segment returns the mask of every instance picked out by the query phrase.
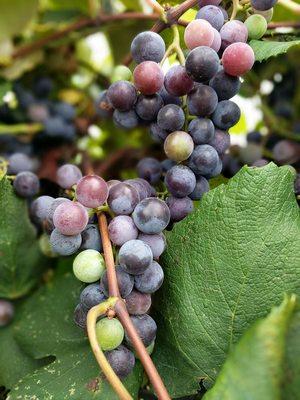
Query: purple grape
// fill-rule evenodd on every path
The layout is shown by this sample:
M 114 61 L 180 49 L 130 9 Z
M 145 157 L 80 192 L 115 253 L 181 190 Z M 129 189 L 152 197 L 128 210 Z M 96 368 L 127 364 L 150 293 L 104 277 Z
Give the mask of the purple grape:
M 251 6 L 255 9 L 261 11 L 265 11 L 271 9 L 277 2 L 277 0 L 251 0 Z
M 224 100 L 228 100 L 234 96 L 239 92 L 241 84 L 239 77 L 236 77 L 226 74 L 224 70 L 222 69 L 210 80 L 209 84 L 216 92 L 218 96 L 219 101 Z
M 143 242 L 139 240 L 130 240 L 122 245 L 119 252 L 119 262 L 123 269 L 128 273 L 134 275 L 142 274 L 151 264 L 153 257 L 152 252 L 150 247 Z
M 144 61 L 135 68 L 133 74 L 133 78 L 135 86 L 142 94 L 147 95 L 151 95 L 156 93 L 163 87 L 164 79 L 164 74 L 160 66 L 156 63 L 152 61 Z
M 165 202 L 159 199 L 155 198 L 146 198 L 139 203 L 136 207 L 132 215 L 135 224 L 140 231 L 147 234 L 158 234 L 162 232 L 168 225 L 170 220 L 170 212 Z
M 159 143 L 163 143 L 166 138 L 169 134 L 169 132 L 159 127 L 157 123 L 152 123 L 150 126 L 150 135 L 154 141 Z
M 213 41 L 210 47 L 215 51 L 218 53 L 221 47 L 221 43 L 222 41 L 220 33 L 214 28 L 213 27 L 214 37 Z
M 215 128 L 211 120 L 210 119 L 200 118 L 196 118 L 190 122 L 188 128 L 188 132 L 191 136 L 193 140 L 196 145 L 202 144 L 206 144 L 213 140 L 215 133 Z
M 212 116 L 212 120 L 215 126 L 220 129 L 223 130 L 227 130 L 236 124 L 239 120 L 240 119 L 241 113 L 239 106 L 235 103 L 229 100 L 224 100 L 220 102 L 219 102 L 216 109 L 213 114 Z
M 274 160 L 279 164 L 281 165 L 286 164 L 293 164 L 299 161 L 300 159 L 300 145 L 296 142 L 289 140 L 281 140 L 274 146 L 273 151 Z
M 74 312 L 74 321 L 77 326 L 84 330 L 86 330 L 87 324 L 87 311 L 83 305 L 82 304 L 78 304 L 75 309 Z
M 131 185 L 122 181 L 121 183 L 115 185 L 110 189 L 108 198 L 107 202 L 111 210 L 117 215 L 128 215 L 132 213 L 135 207 L 139 201 L 139 195 L 136 189 Z
M 109 363 L 116 374 L 120 379 L 123 379 L 130 375 L 133 370 L 135 363 L 135 357 L 133 353 L 123 345 L 119 345 L 116 349 L 109 351 L 105 351 L 105 355 Z
M 69 189 L 74 185 L 82 178 L 82 174 L 80 170 L 77 166 L 70 164 L 66 164 L 57 169 L 57 181 L 58 185 L 65 189 Z
M 199 7 L 203 7 L 209 5 L 213 5 L 217 6 L 223 1 L 221 0 L 200 0 L 198 1 Z
M 247 141 L 248 143 L 252 143 L 261 144 L 262 140 L 262 134 L 258 131 L 252 131 L 247 134 Z
M 114 245 L 118 246 L 122 246 L 126 242 L 130 240 L 137 239 L 138 235 L 138 231 L 134 223 L 132 218 L 126 215 L 121 215 L 112 219 L 108 227 L 109 235 L 110 239 Z
M 128 295 L 132 292 L 134 284 L 134 278 L 128 273 L 124 271 L 121 267 L 122 266 L 116 266 L 116 273 L 118 285 L 121 297 L 126 299 Z M 102 276 L 101 281 L 101 282 L 104 293 L 108 296 L 109 296 L 109 288 L 107 275 L 107 271 L 106 270 Z
M 54 213 L 57 207 L 61 204 L 65 202 L 70 202 L 70 200 L 66 198 L 60 197 L 53 200 L 49 208 L 47 216 L 47 220 L 49 227 L 49 228 L 54 227 L 53 224 L 53 219 Z
M 87 225 L 88 221 L 88 214 L 85 208 L 84 208 L 79 202 L 62 202 L 55 210 L 53 217 L 53 221 L 55 228 L 57 228 L 61 234 L 73 236 L 79 234 L 84 230 Z
M 102 93 L 101 91 L 99 98 L 96 100 L 95 105 L 96 113 L 100 118 L 107 119 L 112 117 L 113 113 L 114 110 L 107 97 L 107 91 L 103 91 Z
M 117 184 L 121 182 L 122 181 L 115 179 L 111 179 L 113 180 L 110 180 L 106 182 L 109 190 L 110 190 L 110 188 Z
M 107 96 L 108 100 L 112 105 L 116 109 L 120 111 L 128 111 L 132 109 L 137 100 L 137 93 L 135 87 L 127 81 L 121 80 L 110 85 L 107 91 Z
M 136 36 L 132 42 L 131 47 L 131 52 L 132 56 L 136 63 L 140 63 L 144 61 L 153 61 L 159 63 L 162 59 L 165 53 L 165 44 L 161 36 L 154 32 L 150 31 L 146 31 L 140 33 Z
M 103 291 L 103 289 L 100 285 L 99 283 L 92 283 L 85 287 L 81 293 L 80 298 L 80 304 L 86 309 L 84 310 L 88 310 L 104 301 L 107 298 Z
M 248 38 L 248 31 L 246 25 L 242 22 L 238 20 L 232 20 L 227 22 L 226 22 L 221 29 L 220 32 L 221 37 L 222 41 L 222 49 L 224 49 L 230 45 L 230 44 L 240 42 L 246 43 Z
M 2 299 L 0 299 L 0 327 L 2 327 L 6 326 L 12 321 L 14 314 L 14 307 L 12 303 L 6 300 Z
M 209 179 L 217 176 L 222 172 L 223 165 L 221 159 L 219 158 L 218 162 L 214 169 L 212 169 L 209 173 L 205 174 L 205 178 Z
M 102 205 L 106 202 L 108 195 L 108 187 L 105 181 L 100 177 L 96 175 L 87 175 L 80 179 L 77 184 L 76 191 L 76 197 L 79 202 L 86 207 L 90 208 L 94 208 L 98 207 Z
M 184 35 L 184 41 L 188 49 L 192 50 L 200 46 L 209 46 L 213 43 L 214 35 L 213 28 L 209 22 L 203 19 L 197 19 L 188 23 L 187 27 L 185 28 Z
M 166 241 L 165 237 L 163 233 L 151 235 L 140 233 L 138 236 L 138 240 L 142 240 L 145 243 L 151 248 L 153 256 L 154 259 L 158 259 L 164 251 L 166 247 Z
M 154 158 L 149 157 L 141 159 L 137 165 L 137 169 L 138 175 L 141 178 L 146 180 L 152 184 L 158 183 L 160 179 L 162 172 L 162 170 L 160 162 Z
M 193 200 L 199 200 L 202 198 L 203 194 L 209 191 L 209 189 L 210 189 L 208 180 L 204 177 L 202 176 L 198 176 L 196 181 L 196 185 L 194 191 L 188 196 Z
M 130 295 L 126 297 L 126 306 L 129 314 L 132 315 L 141 315 L 146 314 L 149 310 L 151 306 L 151 295 L 146 293 L 142 293 L 136 290 L 133 290 L 130 294 Z
M 219 155 L 222 155 L 229 149 L 230 145 L 230 137 L 229 133 L 218 129 L 216 129 L 214 138 L 211 140 L 209 144 L 215 148 Z
M 193 211 L 194 205 L 193 207 L 193 202 L 190 197 L 177 198 L 172 196 L 171 196 L 166 199 L 166 203 L 170 209 L 171 221 L 176 222 L 178 222 L 185 218 L 185 217 Z
M 139 201 L 143 200 L 144 198 L 151 197 L 152 193 L 152 187 L 149 183 L 149 182 L 144 179 L 140 178 L 137 178 L 133 179 L 129 179 L 123 182 L 132 186 L 137 190 L 139 197 Z
M 298 195 L 300 194 L 300 173 L 298 173 L 296 179 L 295 178 L 294 188 L 295 194 Z
M 188 74 L 194 81 L 199 82 L 206 82 L 210 80 L 217 72 L 221 63 L 217 54 L 214 50 L 209 47 L 205 46 L 199 46 L 194 49 L 188 54 L 185 67 Z
M 196 115 L 200 117 L 206 117 L 212 114 L 215 110 L 218 104 L 218 97 L 214 89 L 206 85 L 200 84 L 189 94 L 187 98 L 188 110 L 191 115 Z
M 222 12 L 224 17 L 224 21 L 227 21 L 229 19 L 228 14 L 225 8 L 221 6 L 218 5 L 218 7 Z
M 138 116 L 142 119 L 146 121 L 153 121 L 155 120 L 160 109 L 164 106 L 164 102 L 159 94 L 155 94 L 150 96 L 146 96 L 141 94 L 138 97 L 137 102 L 135 106 L 135 109 Z
M 8 159 L 8 174 L 15 175 L 21 172 L 28 171 L 33 172 L 35 169 L 35 164 L 33 160 L 27 155 L 23 153 L 13 153 Z
M 170 104 L 174 104 L 180 106 L 182 105 L 182 101 L 181 101 L 180 97 L 174 96 L 169 93 L 165 88 L 164 86 L 163 86 L 158 93 L 162 98 L 163 100 L 165 105 Z
M 50 238 L 50 242 L 51 246 L 53 252 L 58 254 L 62 256 L 65 256 L 70 255 L 76 252 L 80 248 L 82 240 L 80 234 L 79 234 L 72 236 L 67 236 L 62 234 L 56 229 L 55 228 L 51 234 Z
M 29 171 L 25 171 L 17 174 L 13 184 L 15 191 L 19 196 L 24 197 L 32 197 L 38 193 L 40 188 L 40 185 L 38 177 L 33 173 Z
M 266 166 L 269 162 L 268 160 L 261 158 L 263 159 L 259 159 L 257 160 L 253 163 L 252 164 L 251 166 L 254 167 L 262 167 Z
M 144 273 L 139 275 L 135 276 L 134 280 L 135 288 L 140 291 L 140 292 L 149 294 L 153 293 L 158 290 L 161 286 L 163 282 L 164 278 L 164 273 L 162 267 L 155 261 L 153 261 L 150 266 L 146 269 Z
M 176 165 L 167 172 L 165 178 L 165 183 L 168 190 L 173 196 L 178 197 L 185 197 L 192 193 L 195 187 L 196 183 L 196 179 L 195 175 L 191 169 L 186 166 L 182 165 Z
M 174 161 L 169 159 L 166 159 L 162 161 L 161 164 L 163 172 L 166 172 L 174 166 L 178 164 Z
M 82 239 L 82 243 L 80 249 L 81 250 L 93 249 L 101 253 L 103 249 L 102 244 L 101 238 L 98 227 L 96 224 L 88 224 L 81 234 Z
M 30 211 L 33 218 L 35 222 L 41 223 L 45 220 L 47 219 L 49 212 L 50 209 L 54 200 L 54 198 L 50 196 L 41 196 L 36 199 L 35 199 L 31 205 Z
M 206 5 L 199 10 L 196 16 L 197 19 L 203 19 L 209 22 L 213 28 L 214 28 L 218 31 L 221 29 L 224 23 L 224 16 L 222 12 L 219 8 L 214 5 Z
M 183 127 L 185 120 L 185 116 L 183 110 L 178 106 L 173 104 L 169 104 L 160 109 L 159 114 L 158 112 L 157 120 L 158 126 L 162 129 L 169 131 L 174 131 L 179 130 Z
M 156 336 L 157 328 L 157 326 L 154 320 L 147 314 L 143 314 L 145 315 L 137 316 L 131 316 L 131 319 L 142 341 L 147 348 L 154 340 Z M 131 346 L 131 342 L 126 332 L 125 333 L 125 339 L 129 346 Z
M 134 128 L 138 126 L 139 120 L 137 115 L 135 111 L 133 110 L 127 111 L 123 111 L 115 110 L 113 114 L 113 120 L 116 126 L 123 129 L 127 129 L 129 130 Z
M 194 151 L 190 157 L 188 165 L 196 174 L 201 175 L 207 175 L 214 171 L 217 166 L 219 162 L 219 157 L 217 151 L 211 146 L 207 144 L 202 144 L 204 145 L 199 145 L 195 147 Z M 195 184 L 193 190 L 185 195 L 189 195 L 195 188 Z
M 194 83 L 192 79 L 188 75 L 184 67 L 180 65 L 176 65 L 171 67 L 165 76 L 164 85 L 166 89 L 171 95 L 176 96 L 182 96 L 188 94 L 192 90 Z

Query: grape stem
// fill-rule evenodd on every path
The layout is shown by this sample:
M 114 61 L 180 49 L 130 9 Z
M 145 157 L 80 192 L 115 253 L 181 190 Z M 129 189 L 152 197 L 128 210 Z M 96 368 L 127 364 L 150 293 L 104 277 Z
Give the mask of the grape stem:
M 155 0 L 146 0 L 146 3 L 152 8 L 154 12 L 158 12 L 162 17 L 164 14 L 164 8 Z
M 233 20 L 236 16 L 239 10 L 242 10 L 243 7 L 240 4 L 239 0 L 232 0 L 232 11 L 231 15 L 230 20 Z
M 172 28 L 173 33 L 174 37 L 172 42 L 166 51 L 164 56 L 160 64 L 162 66 L 168 57 L 173 54 L 174 51 L 177 55 L 178 60 L 182 66 L 185 64 L 185 57 L 181 48 L 180 43 L 180 38 L 179 33 L 178 26 L 174 24 L 171 28 Z
M 160 400 L 171 400 L 169 395 L 160 376 L 157 371 L 155 366 L 144 345 L 137 332 L 135 327 L 132 322 L 126 307 L 125 303 L 120 296 L 117 278 L 115 270 L 115 264 L 111 242 L 109 238 L 107 220 L 105 214 L 100 212 L 98 215 L 98 223 L 104 252 L 110 297 L 119 299 L 118 300 L 113 308 L 131 341 L 140 359 L 157 395 Z
M 114 307 L 118 300 L 119 299 L 115 297 L 111 297 L 104 302 L 90 309 L 87 316 L 87 330 L 90 343 L 92 350 L 97 361 L 102 371 L 109 382 L 121 400 L 133 400 L 132 396 L 129 393 L 110 365 L 98 343 L 97 339 L 95 326 L 98 318 L 108 313 L 110 309 Z
M 43 125 L 39 123 L 33 123 L 29 124 L 23 123 L 19 123 L 21 124 L 8 125 L 4 124 L 0 124 L 0 135 L 4 134 L 17 135 L 27 134 L 32 135 L 37 133 L 43 130 Z
M 291 0 L 278 0 L 278 4 L 279 4 L 288 9 L 292 11 L 297 14 L 300 14 L 300 4 L 298 4 L 295 2 Z

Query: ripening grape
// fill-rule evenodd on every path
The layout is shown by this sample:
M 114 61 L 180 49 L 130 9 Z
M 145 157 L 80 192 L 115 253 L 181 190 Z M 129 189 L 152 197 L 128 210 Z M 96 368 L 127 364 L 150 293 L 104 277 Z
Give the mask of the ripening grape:
M 224 17 L 222 12 L 219 8 L 214 5 L 206 5 L 199 10 L 196 16 L 197 19 L 202 19 L 208 21 L 212 27 L 216 29 L 218 31 L 220 30 L 224 23 Z
M 31 205 L 30 211 L 31 215 L 36 222 L 41 223 L 46 219 L 49 213 L 50 208 L 54 200 L 54 198 L 50 196 L 40 196 L 33 201 Z
M 35 168 L 35 164 L 33 160 L 27 155 L 23 153 L 15 153 L 11 155 L 10 155 L 8 159 L 8 174 L 15 175 L 19 173 L 24 171 L 28 171 L 33 172 Z
M 12 303 L 6 300 L 2 299 L 0 299 L 0 327 L 3 327 L 9 324 L 13 318 L 14 314 L 14 307 Z
M 82 178 L 82 174 L 80 170 L 77 166 L 70 164 L 66 164 L 57 169 L 57 174 L 56 179 L 59 186 L 65 189 L 69 189 L 74 185 Z
M 166 199 L 166 203 L 170 209 L 171 221 L 176 222 L 178 222 L 184 219 L 189 214 L 193 211 L 194 205 L 193 207 L 193 202 L 190 197 L 177 198 L 172 196 L 170 196 Z
M 80 248 L 82 240 L 81 235 L 79 234 L 71 236 L 67 236 L 60 233 L 58 229 L 54 229 L 51 234 L 50 239 L 51 248 L 53 252 L 62 256 L 67 256 L 73 254 Z
M 38 193 L 40 188 L 40 185 L 38 177 L 33 173 L 29 171 L 25 171 L 17 174 L 13 184 L 14 189 L 17 194 L 22 197 L 32 197 Z
M 193 87 L 194 83 L 190 77 L 188 76 L 184 67 L 180 65 L 175 65 L 169 69 L 165 77 L 164 84 L 167 91 L 172 95 L 177 96 L 181 96 L 185 95 L 191 91 Z
M 132 42 L 131 47 L 131 53 L 133 58 L 138 64 L 144 61 L 153 61 L 158 63 L 162 60 L 165 53 L 165 44 L 161 36 L 154 32 L 150 31 L 147 31 L 139 33 Z
M 289 140 L 281 140 L 274 146 L 273 151 L 274 160 L 280 165 L 287 164 L 293 164 L 299 161 L 300 159 L 300 144 L 296 142 Z
M 146 347 L 150 345 L 154 340 L 156 336 L 157 326 L 154 320 L 147 314 L 143 314 L 145 315 L 135 316 L 131 316 L 132 323 L 133 323 L 142 341 Z M 129 346 L 131 346 L 131 342 L 126 332 L 125 333 L 125 339 Z
M 162 173 L 162 169 L 159 161 L 154 158 L 150 157 L 146 157 L 146 158 L 141 159 L 137 165 L 137 172 L 139 177 L 146 180 L 147 181 L 152 184 L 158 183 L 160 179 Z
M 267 22 L 265 18 L 261 15 L 257 14 L 253 14 L 246 19 L 245 24 L 248 30 L 248 35 L 249 39 L 259 39 L 263 37 L 267 30 Z
M 227 132 L 217 129 L 216 128 L 214 138 L 211 140 L 209 144 L 215 148 L 219 155 L 223 155 L 230 146 L 230 136 Z
M 88 214 L 86 210 L 79 202 L 73 202 L 64 202 L 59 205 L 55 210 L 53 217 L 53 222 L 55 227 L 64 235 L 75 235 L 80 233 L 84 230 L 87 225 L 88 221 Z
M 148 245 L 140 240 L 130 240 L 122 245 L 119 252 L 119 262 L 123 269 L 130 274 L 135 275 L 141 274 L 150 266 L 152 261 L 153 261 L 153 257 L 151 249 Z
M 174 131 L 179 130 L 183 127 L 185 120 L 185 116 L 183 111 L 182 108 L 176 105 L 172 104 L 168 104 L 161 108 L 158 114 L 157 119 L 158 126 L 163 129 L 169 131 Z
M 212 116 L 212 120 L 216 127 L 222 130 L 227 130 L 233 126 L 239 121 L 241 113 L 240 109 L 237 104 L 229 100 L 224 100 L 220 102 L 219 103 L 215 111 Z
M 125 111 L 115 110 L 114 109 L 113 116 L 113 120 L 116 126 L 123 129 L 129 130 L 134 128 L 138 126 L 139 121 L 138 116 L 134 110 Z
M 188 164 L 191 169 L 197 174 L 204 175 L 210 174 L 217 166 L 219 161 L 219 157 L 217 152 L 211 145 L 206 144 L 196 146 L 189 160 Z M 195 188 L 196 182 L 191 192 L 186 194 L 186 196 L 190 194 Z M 177 195 L 174 193 L 175 197 Z
M 135 207 L 139 201 L 139 196 L 137 190 L 131 185 L 125 182 L 121 182 L 111 187 L 107 201 L 110 208 L 116 215 L 128 215 L 132 213 Z
M 166 228 L 169 223 L 170 219 L 170 212 L 165 202 L 157 198 L 146 198 L 139 203 L 136 207 L 132 215 L 135 224 L 140 231 L 147 234 L 159 234 Z
M 92 283 L 98 281 L 102 276 L 105 269 L 105 265 L 103 257 L 98 251 L 92 249 L 88 249 L 80 252 L 75 258 L 73 262 L 73 272 L 77 279 L 83 282 L 88 283 Z
M 124 215 L 119 215 L 112 219 L 108 226 L 108 230 L 110 239 L 114 245 L 121 246 L 126 242 L 133 239 L 137 239 L 138 231 L 131 217 Z
M 81 293 L 80 298 L 80 304 L 82 304 L 86 310 L 88 310 L 104 301 L 107 298 L 98 282 L 96 283 L 92 283 L 85 287 Z
M 273 16 L 274 10 L 273 8 L 266 10 L 256 10 L 256 9 L 252 7 L 254 13 L 262 16 L 265 18 L 267 22 L 269 22 L 271 21 Z
M 124 330 L 119 320 L 115 318 L 110 319 L 108 318 L 101 318 L 96 324 L 96 334 L 97 340 L 101 349 L 105 351 L 112 350 L 116 348 L 122 343 L 124 336 Z
M 109 101 L 115 109 L 122 111 L 128 111 L 133 108 L 134 104 L 136 103 L 137 97 L 137 93 L 135 88 L 130 82 L 123 80 L 111 84 L 107 91 L 107 97 Z
M 214 125 L 210 119 L 206 118 L 197 118 L 192 120 L 189 124 L 188 128 L 188 132 L 191 136 L 193 140 L 196 145 L 209 143 L 214 137 L 215 133 L 215 129 Z
M 216 74 L 218 70 L 220 65 L 220 61 L 218 55 L 214 50 L 209 47 L 205 46 L 200 46 L 193 49 L 188 55 L 186 61 L 185 67 L 188 74 L 194 81 L 199 82 L 206 82 L 210 79 Z
M 176 165 L 167 172 L 165 178 L 165 184 L 167 188 L 172 195 L 176 197 L 184 197 L 189 195 L 194 190 L 196 182 L 196 177 L 192 170 L 186 166 L 182 165 Z
M 277 2 L 277 0 L 251 0 L 251 6 L 255 9 L 257 10 L 264 11 L 271 9 Z
M 197 19 L 190 22 L 185 29 L 184 36 L 184 40 L 187 47 L 191 50 L 199 46 L 210 46 L 213 42 L 214 38 L 214 34 L 213 29 L 210 23 L 203 19 Z
M 214 38 L 212 44 L 210 46 L 214 51 L 218 52 L 220 50 L 222 41 L 220 33 L 214 28 L 213 27 L 214 34 Z
M 104 204 L 107 199 L 108 195 L 108 187 L 105 181 L 100 177 L 96 175 L 87 175 L 80 179 L 77 184 L 76 191 L 76 197 L 79 202 L 86 207 L 91 208 L 95 208 L 100 206 Z
M 135 357 L 133 353 L 129 349 L 122 345 L 121 345 L 113 350 L 105 352 L 105 355 L 110 365 L 116 374 L 120 379 L 123 379 L 130 374 L 133 370 L 135 363 Z
M 164 277 L 164 273 L 162 267 L 155 261 L 153 261 L 150 266 L 146 269 L 144 273 L 139 275 L 135 276 L 134 281 L 135 288 L 139 291 L 143 293 L 147 293 L 149 294 L 153 293 L 158 290 L 161 286 L 163 282 Z
M 254 53 L 252 49 L 248 44 L 244 43 L 234 43 L 226 48 L 224 52 L 222 57 L 222 61 L 224 69 L 224 71 L 230 75 L 235 76 L 240 76 L 251 70 L 253 66 L 255 61 L 255 57 Z
M 138 97 L 137 102 L 135 106 L 135 110 L 138 116 L 145 121 L 154 121 L 156 118 L 159 111 L 163 106 L 164 104 L 162 98 L 159 94 L 155 94 L 150 96 L 146 96 L 141 94 Z
M 138 236 L 138 240 L 142 240 L 145 243 L 151 248 L 153 255 L 153 259 L 158 259 L 164 251 L 166 247 L 166 241 L 165 237 L 163 233 L 150 235 L 148 234 L 140 233 Z
M 216 108 L 218 103 L 218 97 L 216 93 L 212 87 L 203 84 L 199 84 L 187 97 L 187 102 L 189 113 L 192 115 L 196 115 L 200 117 L 204 117 L 208 116 L 212 114 Z
M 176 131 L 168 135 L 164 143 L 164 149 L 165 153 L 169 159 L 179 162 L 183 161 L 189 158 L 194 148 L 194 144 L 193 140 L 189 134 L 183 131 Z
M 241 42 L 246 43 L 248 38 L 248 31 L 246 25 L 242 22 L 238 20 L 233 20 L 226 22 L 221 29 L 220 32 L 221 37 L 222 41 L 222 49 L 224 49 L 233 43 Z
M 217 94 L 219 101 L 224 100 L 228 100 L 233 97 L 239 92 L 241 84 L 239 77 L 229 75 L 225 72 L 223 68 L 209 81 L 209 85 L 214 89 Z
M 132 315 L 141 315 L 146 314 L 149 310 L 151 306 L 151 295 L 146 293 L 142 293 L 134 289 L 126 299 L 126 305 L 128 313 Z
M 129 296 L 133 289 L 134 285 L 134 280 L 133 276 L 123 270 L 121 266 L 116 266 L 115 270 L 119 289 L 121 297 L 123 298 L 127 298 Z M 101 284 L 103 288 L 104 293 L 108 296 L 109 294 L 109 288 L 107 275 L 107 271 L 105 271 L 101 279 Z
M 196 185 L 194 191 L 188 196 L 193 200 L 199 200 L 202 198 L 203 194 L 209 191 L 209 184 L 208 180 L 204 177 L 202 176 L 198 176 L 196 181 Z
M 57 197 L 59 198 L 54 199 L 51 204 L 47 215 L 47 220 L 49 227 L 53 229 L 53 219 L 54 213 L 57 207 L 61 204 L 65 202 L 70 202 L 70 200 L 66 198 L 61 197 Z
M 83 250 L 91 249 L 96 250 L 100 252 L 102 252 L 103 248 L 102 247 L 102 243 L 101 238 L 98 227 L 96 224 L 88 224 L 81 234 L 82 239 L 82 243 L 80 249 Z
M 143 200 L 144 198 L 151 197 L 151 196 L 153 193 L 152 187 L 149 183 L 149 182 L 144 179 L 140 178 L 137 178 L 133 179 L 129 179 L 123 182 L 126 183 L 127 183 L 132 186 L 137 190 L 139 196 L 139 200 Z
M 159 91 L 162 87 L 164 82 L 164 75 L 162 70 L 160 66 L 156 63 L 152 61 L 144 61 L 135 68 L 133 73 L 133 77 L 135 86 L 139 91 L 145 95 L 152 95 Z

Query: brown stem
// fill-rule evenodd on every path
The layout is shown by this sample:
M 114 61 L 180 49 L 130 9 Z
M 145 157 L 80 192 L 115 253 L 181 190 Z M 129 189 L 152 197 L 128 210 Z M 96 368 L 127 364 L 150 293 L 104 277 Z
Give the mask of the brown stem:
M 13 56 L 14 59 L 26 56 L 31 53 L 36 51 L 45 46 L 64 37 L 68 34 L 74 31 L 78 31 L 90 27 L 96 27 L 106 23 L 119 21 L 124 20 L 132 19 L 149 20 L 154 20 L 159 18 L 159 15 L 155 13 L 151 14 L 146 14 L 138 12 L 127 12 L 123 13 L 110 15 L 101 14 L 95 18 L 83 18 L 75 22 L 60 30 L 56 31 L 51 34 L 33 42 L 27 45 L 20 47 L 14 51 Z
M 288 27 L 296 29 L 300 29 L 300 22 L 287 21 L 283 21 L 281 22 L 272 22 L 268 24 L 268 29 L 274 29 L 284 27 Z
M 174 7 L 170 8 L 167 12 L 167 19 L 169 24 L 174 24 L 186 11 L 195 6 L 198 2 L 198 0 L 186 0 L 181 4 L 176 7 Z

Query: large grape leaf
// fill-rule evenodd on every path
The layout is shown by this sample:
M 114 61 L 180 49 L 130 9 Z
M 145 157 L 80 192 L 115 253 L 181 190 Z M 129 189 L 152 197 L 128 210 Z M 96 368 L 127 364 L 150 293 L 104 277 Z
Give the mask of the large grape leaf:
M 40 277 L 41 272 L 45 266 L 47 261 L 42 255 L 39 249 L 35 229 L 31 223 L 28 216 L 28 208 L 25 200 L 16 196 L 9 181 L 5 178 L 0 181 L 0 284 L 0 297 L 15 298 L 23 296 L 30 290 Z
M 299 292 L 300 254 L 300 225 L 299 210 L 293 191 L 293 174 L 289 167 L 278 167 L 271 163 L 263 168 L 253 168 L 245 167 L 225 185 L 221 185 L 204 195 L 199 208 L 184 221 L 178 224 L 167 237 L 168 244 L 166 253 L 162 259 L 165 272 L 165 281 L 155 300 L 158 335 L 154 359 L 162 376 L 174 398 L 197 392 L 201 378 L 207 387 L 212 385 L 220 368 L 224 361 L 231 346 L 256 319 L 265 316 L 273 305 L 280 302 L 284 292 Z
M 85 400 L 97 398 L 108 400 L 114 400 L 118 398 L 101 374 L 99 367 L 94 358 L 86 337 L 82 330 L 75 326 L 73 319 L 73 312 L 82 288 L 80 284 L 71 273 L 57 275 L 54 279 L 28 299 L 20 310 L 19 319 L 14 326 L 13 334 L 17 344 L 28 356 L 34 359 L 40 359 L 50 356 L 55 357 L 55 361 L 23 377 L 10 388 L 11 390 L 7 400 L 30 399 L 41 399 L 45 400 L 60 399 Z M 143 374 L 141 366 L 138 362 L 134 372 L 124 382 L 134 398 L 137 398 L 137 393 L 141 384 Z
M 255 60 L 261 62 L 266 60 L 271 57 L 277 56 L 285 53 L 290 49 L 295 46 L 300 46 L 300 40 L 286 41 L 279 42 L 275 41 L 259 40 L 250 40 L 250 44 L 255 54 Z
M 239 400 L 244 398 L 246 392 L 251 400 L 296 400 L 299 395 L 300 383 L 299 379 L 295 380 L 291 382 L 288 375 L 286 376 L 286 367 L 284 361 L 287 346 L 292 345 L 293 352 L 300 348 L 300 334 L 299 327 L 300 315 L 299 311 L 295 313 L 295 296 L 288 298 L 278 307 L 274 308 L 266 318 L 258 321 L 249 328 L 229 355 L 219 375 L 213 388 L 204 395 L 203 400 Z M 297 342 L 290 340 L 289 330 L 293 330 L 295 322 L 298 326 L 297 335 L 292 336 L 297 338 Z M 300 363 L 300 358 L 294 357 L 294 364 L 295 370 L 290 370 L 289 374 L 299 371 Z M 286 378 L 289 381 L 285 384 Z

